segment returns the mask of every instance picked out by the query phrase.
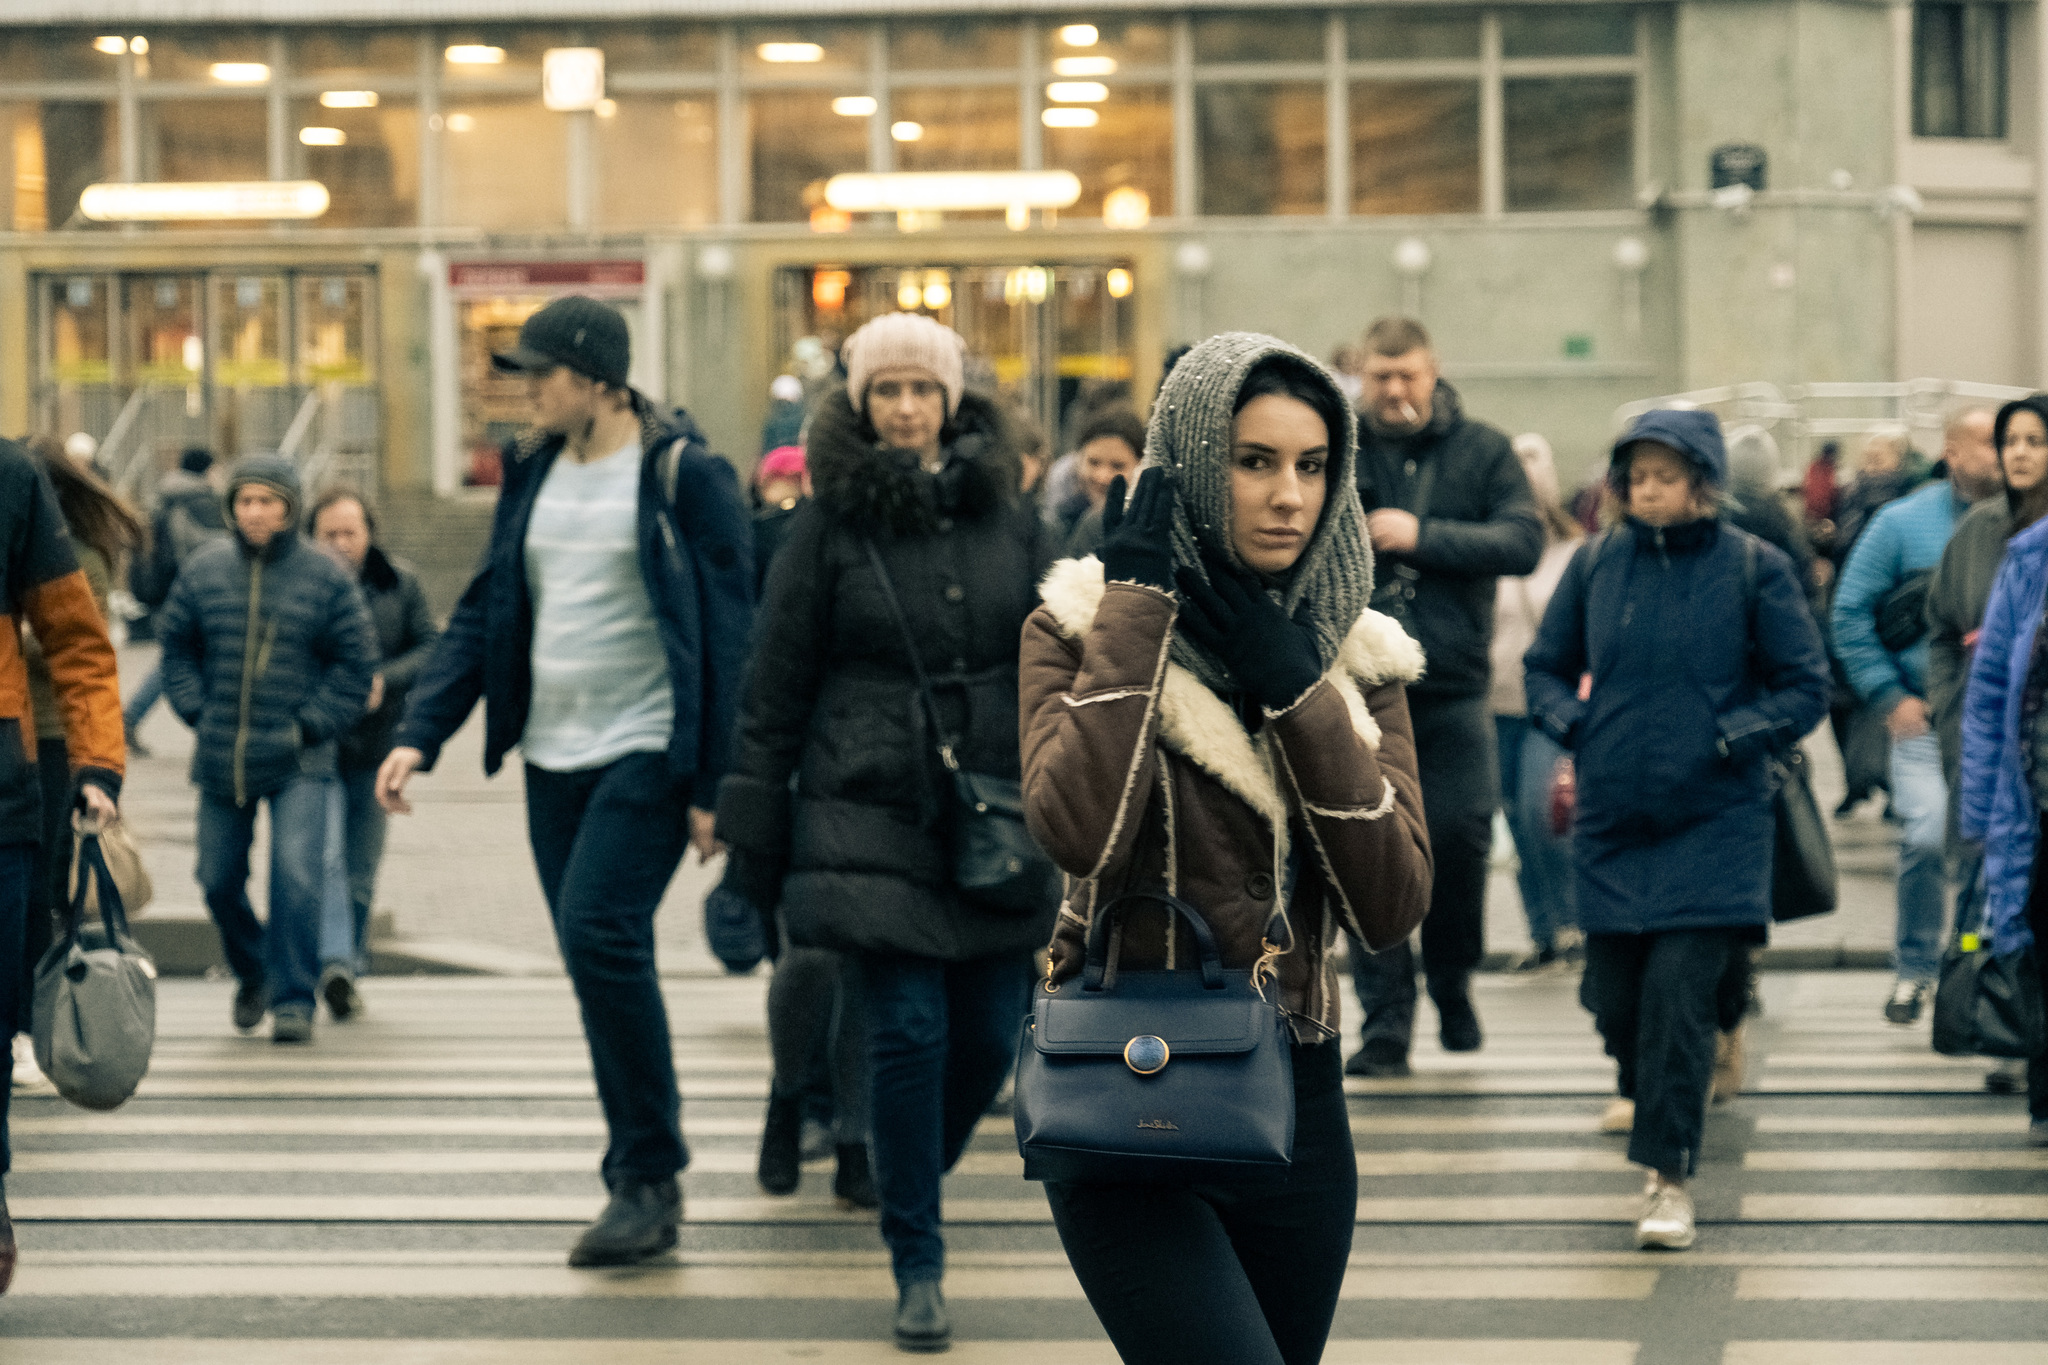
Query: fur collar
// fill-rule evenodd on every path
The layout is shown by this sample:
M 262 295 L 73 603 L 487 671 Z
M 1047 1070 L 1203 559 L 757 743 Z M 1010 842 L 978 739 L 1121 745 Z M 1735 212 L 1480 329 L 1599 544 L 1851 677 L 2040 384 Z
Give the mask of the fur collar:
M 884 529 L 898 536 L 931 534 L 943 516 L 977 519 L 1020 500 L 1021 466 L 1016 442 L 1001 409 L 986 396 L 968 390 L 946 432 L 947 465 L 936 475 L 924 474 L 912 453 L 879 444 L 869 426 L 852 407 L 842 386 L 823 392 L 812 407 L 806 439 L 807 460 L 816 500 L 835 516 L 864 528 Z
M 1232 707 L 1178 664 L 1168 663 L 1160 700 L 1160 743 L 1205 770 L 1261 814 L 1284 837 L 1287 811 L 1273 769 L 1269 732 L 1250 735 Z M 1337 661 L 1325 676 L 1345 702 L 1354 729 L 1370 749 L 1376 752 L 1381 734 L 1364 701 L 1362 689 L 1393 681 L 1413 682 L 1422 676 L 1425 661 L 1421 648 L 1392 618 L 1369 609 L 1362 613 L 1343 643 Z M 1056 562 L 1041 584 L 1041 597 L 1064 637 L 1078 640 L 1092 625 L 1106 587 L 1100 559 L 1093 556 Z

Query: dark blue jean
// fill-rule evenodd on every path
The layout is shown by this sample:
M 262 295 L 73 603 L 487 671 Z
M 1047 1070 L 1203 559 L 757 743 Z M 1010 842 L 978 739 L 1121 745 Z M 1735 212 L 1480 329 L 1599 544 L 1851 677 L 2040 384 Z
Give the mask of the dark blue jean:
M 27 968 L 24 962 L 27 915 L 30 903 L 35 844 L 19 843 L 0 845 L 0 1034 L 8 1043 L 5 1057 L 10 1074 L 12 1065 L 11 1043 L 14 1035 L 30 1026 L 29 998 L 23 989 Z M 0 1078 L 8 1082 L 0 1085 L 0 1177 L 12 1168 L 7 1120 L 12 1078 Z
M 272 793 L 244 806 L 201 792 L 197 828 L 197 878 L 231 969 L 241 982 L 267 985 L 270 1005 L 312 1005 L 319 967 L 318 951 L 332 777 L 300 775 Z M 271 854 L 268 926 L 257 920 L 247 890 L 258 801 L 269 804 Z
M 952 963 L 910 955 L 862 954 L 871 1033 L 871 1127 L 881 1232 L 899 1285 L 941 1279 L 944 1271 L 941 1201 L 942 1176 L 955 1165 L 1009 1072 L 1025 1009 L 1030 973 L 1028 956 L 1007 953 Z
M 666 753 L 637 753 L 594 769 L 563 773 L 527 765 L 526 794 L 530 841 L 560 950 L 577 996 L 610 1141 L 601 1168 L 608 1188 L 667 1180 L 686 1167 L 689 1155 L 680 1130 L 680 1105 L 668 1021 L 655 960 L 654 915 L 687 845 L 687 798 L 671 778 Z
M 160 666 L 153 666 L 138 685 L 123 706 L 124 725 L 131 731 L 139 726 L 162 697 L 164 690 Z
M 331 801 L 329 815 L 329 848 L 320 940 L 321 964 L 342 964 L 358 975 L 368 969 L 367 939 L 377 871 L 383 854 L 387 816 L 375 799 L 376 769 L 343 770 Z
M 1549 823 L 1550 786 L 1557 762 L 1565 751 L 1524 716 L 1496 716 L 1501 801 L 1517 851 L 1519 868 L 1517 880 L 1533 944 L 1539 949 L 1553 947 L 1557 932 L 1576 925 L 1575 876 L 1569 837 L 1552 834 Z

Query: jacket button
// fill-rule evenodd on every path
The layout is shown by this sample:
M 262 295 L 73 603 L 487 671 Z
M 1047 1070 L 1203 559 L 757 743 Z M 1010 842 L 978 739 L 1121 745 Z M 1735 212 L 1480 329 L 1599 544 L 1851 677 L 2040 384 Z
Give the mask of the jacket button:
M 937 522 L 937 528 L 941 533 L 949 532 L 953 529 L 954 521 L 949 517 L 940 517 Z
M 1261 872 L 1252 874 L 1246 881 L 1246 893 L 1252 900 L 1265 901 L 1272 897 L 1274 890 L 1274 879 L 1268 874 Z
M 965 599 L 964 588 L 958 584 L 953 584 L 946 587 L 943 594 L 948 602 L 958 603 Z
M 963 658 L 957 658 L 952 661 L 952 670 L 957 673 L 964 673 L 967 669 L 967 661 Z

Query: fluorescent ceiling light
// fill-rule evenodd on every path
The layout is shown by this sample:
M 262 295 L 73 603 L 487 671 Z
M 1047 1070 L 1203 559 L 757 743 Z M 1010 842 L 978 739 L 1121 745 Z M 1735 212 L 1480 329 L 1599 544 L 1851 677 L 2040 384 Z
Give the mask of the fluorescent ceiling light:
M 1117 71 L 1117 63 L 1114 58 L 1102 56 L 1056 57 L 1051 64 L 1052 74 L 1061 77 L 1096 77 L 1112 75 Z
M 858 173 L 833 176 L 827 183 L 825 197 L 831 207 L 848 212 L 935 212 L 1004 209 L 1020 204 L 1030 208 L 1063 208 L 1078 201 L 1081 188 L 1078 177 L 1067 171 L 993 171 L 985 172 L 895 173 Z
M 1074 24 L 1064 26 L 1058 31 L 1061 42 L 1068 46 L 1077 47 L 1093 47 L 1099 40 L 1099 32 L 1096 26 L 1088 24 Z
M 446 116 L 445 127 L 450 131 L 460 133 L 472 132 L 476 126 L 476 119 L 472 114 L 458 112 Z
M 301 128 L 298 135 L 300 143 L 307 146 L 334 147 L 345 145 L 347 136 L 344 130 L 338 128 L 309 126 Z
M 606 98 L 599 101 L 594 107 L 594 111 L 597 117 L 608 119 L 616 117 L 619 108 L 616 99 Z
M 544 108 L 558 112 L 592 111 L 605 97 L 605 63 L 603 49 L 587 47 L 549 49 L 543 54 L 542 87 Z
M 129 52 L 138 55 L 146 55 L 150 49 L 149 41 L 146 37 L 136 36 L 129 41 Z
M 358 108 L 375 108 L 380 100 L 376 91 L 324 91 L 319 97 L 319 102 L 323 107 L 333 109 Z
M 838 115 L 852 117 L 872 116 L 878 109 L 878 102 L 873 96 L 843 96 L 832 99 L 831 110 Z
M 505 49 L 498 47 L 478 44 L 450 45 L 444 53 L 447 62 L 459 65 L 502 65 L 506 59 Z
M 128 44 L 124 38 L 117 36 L 103 36 L 95 38 L 92 45 L 94 50 L 100 53 L 108 55 L 120 55 L 128 51 Z
M 758 55 L 763 62 L 782 64 L 797 63 L 814 63 L 822 61 L 826 55 L 823 46 L 814 43 L 796 42 L 773 42 L 761 44 L 757 49 Z
M 898 121 L 891 124 L 890 130 L 892 139 L 898 142 L 909 143 L 921 140 L 926 132 L 923 125 L 913 121 Z
M 225 221 L 317 218 L 326 212 L 330 203 L 327 188 L 317 181 L 102 183 L 88 186 L 79 197 L 79 212 L 91 221 Z
M 1107 100 L 1108 88 L 1100 82 L 1082 81 L 1068 81 L 1050 83 L 1046 89 L 1047 97 L 1056 102 L 1067 103 L 1099 103 Z
M 1093 128 L 1099 123 L 1099 112 L 1091 108 L 1066 106 L 1049 108 L 1042 111 L 1041 119 L 1044 126 L 1052 128 Z
M 216 81 L 232 84 L 257 84 L 267 82 L 270 76 L 270 68 L 267 64 L 251 62 L 217 62 L 210 65 L 208 74 Z

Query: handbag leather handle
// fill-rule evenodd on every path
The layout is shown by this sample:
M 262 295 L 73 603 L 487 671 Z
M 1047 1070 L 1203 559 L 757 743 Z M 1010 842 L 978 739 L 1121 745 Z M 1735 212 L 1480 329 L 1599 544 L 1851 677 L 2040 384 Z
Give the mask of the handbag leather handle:
M 67 942 L 76 940 L 82 929 L 88 888 L 97 883 L 100 917 L 110 945 L 117 944 L 127 933 L 125 911 L 116 882 L 102 850 L 98 833 L 81 830 L 76 835 L 78 868 L 77 885 L 73 892 L 67 918 L 66 933 Z
M 1163 906 L 1187 923 L 1196 942 L 1204 988 L 1217 991 L 1225 986 L 1219 950 L 1212 931 L 1198 911 L 1186 902 L 1163 892 L 1132 892 L 1113 900 L 1094 915 L 1087 937 L 1083 984 L 1085 990 L 1098 991 L 1103 989 L 1108 967 L 1108 951 L 1111 923 L 1124 908 L 1134 903 L 1148 903 Z

